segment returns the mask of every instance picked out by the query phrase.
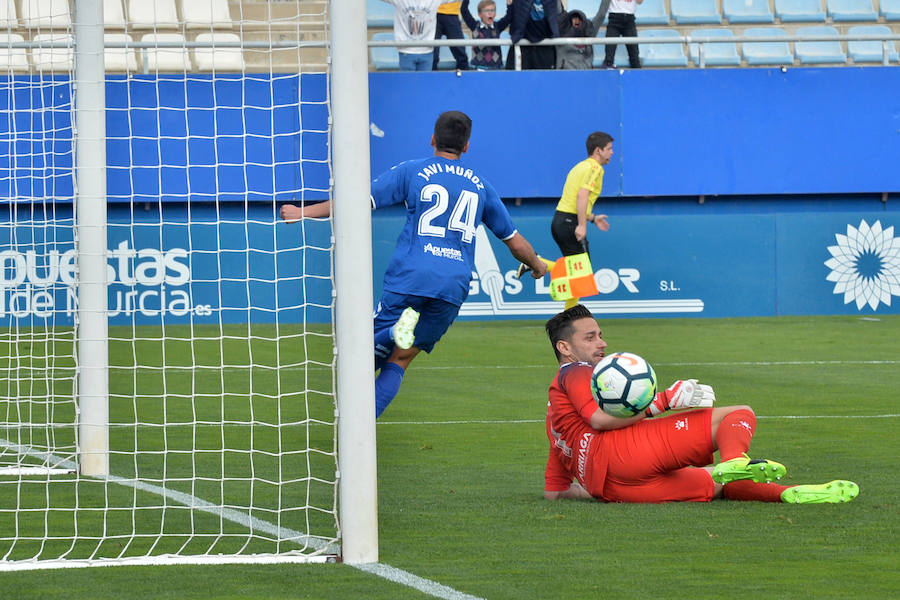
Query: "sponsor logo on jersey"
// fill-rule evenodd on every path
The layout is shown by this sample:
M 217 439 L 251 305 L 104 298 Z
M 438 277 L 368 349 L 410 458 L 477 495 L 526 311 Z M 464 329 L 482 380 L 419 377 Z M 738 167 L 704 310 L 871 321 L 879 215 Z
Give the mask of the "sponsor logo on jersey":
M 423 248 L 424 252 L 440 258 L 445 258 L 462 262 L 463 260 L 462 252 L 459 249 L 437 246 L 431 243 L 427 243 Z
M 578 477 L 579 481 L 584 481 L 587 458 L 589 454 L 594 435 L 586 431 L 579 442 L 577 462 Z

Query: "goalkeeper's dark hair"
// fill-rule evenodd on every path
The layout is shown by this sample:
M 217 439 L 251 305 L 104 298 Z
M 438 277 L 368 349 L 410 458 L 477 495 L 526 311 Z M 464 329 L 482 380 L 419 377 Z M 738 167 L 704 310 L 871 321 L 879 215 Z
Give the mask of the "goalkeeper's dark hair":
M 584 305 L 578 304 L 557 314 L 546 322 L 545 328 L 558 361 L 562 357 L 557 348 L 557 342 L 561 340 L 570 341 L 574 332 L 573 322 L 585 318 L 594 318 L 591 312 Z
M 461 155 L 469 140 L 472 128 L 472 121 L 465 113 L 458 111 L 448 111 L 441 114 L 435 122 L 434 130 L 435 150 Z
M 609 133 L 598 131 L 592 133 L 587 137 L 586 144 L 587 155 L 591 156 L 596 148 L 604 149 L 606 145 L 614 141 L 614 139 Z

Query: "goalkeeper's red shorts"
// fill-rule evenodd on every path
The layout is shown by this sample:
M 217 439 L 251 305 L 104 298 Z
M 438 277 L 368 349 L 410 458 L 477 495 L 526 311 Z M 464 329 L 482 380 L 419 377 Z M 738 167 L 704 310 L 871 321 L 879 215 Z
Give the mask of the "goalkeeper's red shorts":
M 602 444 L 599 452 L 604 454 L 608 464 L 602 495 L 603 499 L 611 502 L 652 503 L 676 501 L 709 501 L 713 499 L 715 485 L 709 472 L 698 467 L 712 465 L 714 448 L 711 431 L 712 409 L 695 409 L 662 417 L 644 420 L 625 428 L 607 431 L 599 436 Z

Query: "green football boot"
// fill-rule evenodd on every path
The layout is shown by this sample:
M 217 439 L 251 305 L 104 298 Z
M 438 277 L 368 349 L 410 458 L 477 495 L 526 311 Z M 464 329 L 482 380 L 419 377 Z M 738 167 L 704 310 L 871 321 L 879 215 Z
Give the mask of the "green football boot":
M 839 503 L 848 502 L 856 498 L 859 492 L 859 488 L 857 484 L 851 481 L 843 480 L 836 480 L 823 484 L 810 484 L 793 486 L 785 490 L 781 495 L 782 502 L 802 504 L 809 503 Z
M 725 484 L 740 480 L 750 479 L 758 483 L 766 483 L 781 479 L 786 474 L 786 468 L 780 463 L 764 459 L 751 459 L 745 453 L 743 456 L 722 462 L 713 467 L 712 477 L 716 483 Z

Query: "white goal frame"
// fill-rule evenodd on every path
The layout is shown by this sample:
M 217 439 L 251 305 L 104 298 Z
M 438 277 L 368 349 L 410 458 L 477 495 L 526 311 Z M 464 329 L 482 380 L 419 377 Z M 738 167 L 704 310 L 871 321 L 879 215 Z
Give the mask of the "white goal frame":
M 333 210 L 335 321 L 338 520 L 341 560 L 353 565 L 378 562 L 377 497 L 372 313 L 373 299 L 371 285 L 358 285 L 372 280 L 368 95 L 368 56 L 365 12 L 357 3 L 346 0 L 329 0 L 330 42 L 330 68 L 332 195 Z M 75 0 L 74 41 L 75 137 L 75 242 L 78 249 L 77 380 L 75 387 L 77 412 L 77 463 L 80 475 L 141 488 L 132 481 L 125 482 L 109 471 L 109 379 L 107 281 L 106 121 L 103 2 L 99 0 Z M 220 564 L 266 562 L 306 562 L 294 552 L 283 555 L 165 555 L 89 560 L 46 560 L 0 564 L 0 570 L 147 564 Z M 43 474 L 72 473 L 71 468 L 43 469 Z

